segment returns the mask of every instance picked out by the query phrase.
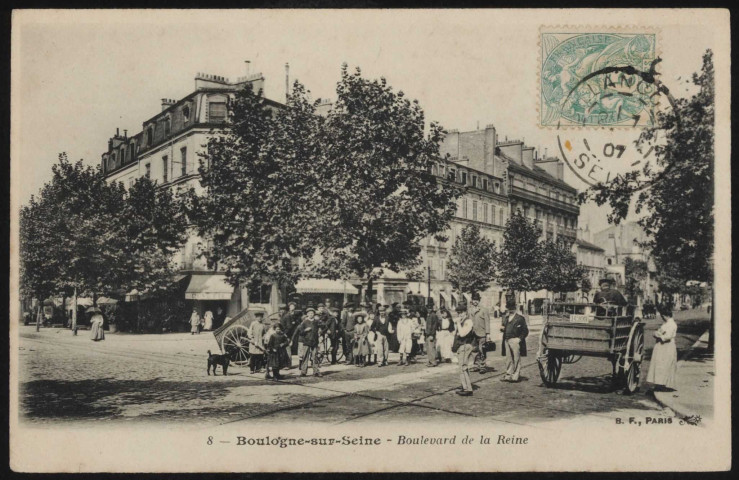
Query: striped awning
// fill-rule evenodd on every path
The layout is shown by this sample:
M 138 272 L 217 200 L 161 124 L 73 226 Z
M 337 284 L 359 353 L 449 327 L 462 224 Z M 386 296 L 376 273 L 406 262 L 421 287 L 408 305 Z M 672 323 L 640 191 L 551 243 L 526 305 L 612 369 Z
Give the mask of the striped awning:
M 296 293 L 329 293 L 357 295 L 359 292 L 352 284 L 347 281 L 324 279 L 306 279 L 302 280 L 299 280 L 296 285 Z

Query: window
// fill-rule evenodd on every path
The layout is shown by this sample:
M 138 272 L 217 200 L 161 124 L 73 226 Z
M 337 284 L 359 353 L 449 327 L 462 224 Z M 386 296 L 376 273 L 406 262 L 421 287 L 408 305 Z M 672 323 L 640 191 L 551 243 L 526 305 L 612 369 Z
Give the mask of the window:
M 151 178 L 151 165 L 150 163 L 146 163 L 145 166 L 145 174 L 146 178 Z
M 185 123 L 187 123 L 189 119 L 190 115 L 190 107 L 189 105 L 185 105 L 182 110 L 183 119 Z
M 486 223 L 488 223 L 488 204 L 486 203 L 484 203 L 484 218 L 481 220 L 484 221 Z
M 170 117 L 167 117 L 164 121 L 164 134 L 165 136 L 169 136 L 171 132 L 171 121 Z
M 494 189 L 495 193 L 500 193 L 500 185 L 497 181 L 494 185 Z
M 180 150 L 181 158 L 181 175 L 183 176 L 187 174 L 187 148 L 183 146 Z
M 505 223 L 505 219 L 504 210 L 505 209 L 501 208 L 499 210 L 499 219 L 500 225 L 504 225 Z
M 482 182 L 482 189 L 486 191 L 488 190 L 488 181 L 487 179 L 483 179 Z
M 162 159 L 163 179 L 163 183 L 167 183 L 168 181 L 168 157 L 164 156 Z
M 151 146 L 153 143 L 153 129 L 151 126 L 147 129 L 146 134 L 146 144 L 147 146 Z
M 468 202 L 466 198 L 464 199 L 463 200 L 463 218 L 468 218 Z
M 258 287 L 254 288 L 248 288 L 249 298 L 249 303 L 254 303 L 265 304 L 270 302 L 270 299 L 272 288 L 271 284 L 263 284 Z
M 473 201 L 472 210 L 473 220 L 476 221 L 478 220 L 477 215 L 477 209 L 478 203 L 477 201 Z
M 491 206 L 491 217 L 490 222 L 491 224 L 495 224 L 496 217 L 495 212 L 495 205 Z
M 134 183 L 134 178 L 130 178 L 128 183 L 129 189 L 133 187 Z
M 456 181 L 456 173 L 455 169 L 449 169 L 448 179 L 451 181 Z
M 467 184 L 467 172 L 461 172 L 461 183 L 465 185 Z
M 226 102 L 209 102 L 209 122 L 216 123 L 220 123 L 225 121 L 227 113 L 226 106 Z
M 471 178 L 472 186 L 476 188 L 477 188 L 477 177 L 476 175 L 472 175 L 472 180 Z

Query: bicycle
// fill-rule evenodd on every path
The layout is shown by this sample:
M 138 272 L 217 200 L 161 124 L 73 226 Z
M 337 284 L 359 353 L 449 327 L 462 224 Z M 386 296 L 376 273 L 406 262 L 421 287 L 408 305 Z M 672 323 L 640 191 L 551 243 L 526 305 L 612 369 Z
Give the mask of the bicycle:
M 331 346 L 332 348 L 331 340 L 328 334 L 323 333 L 319 341 L 318 350 L 316 355 L 319 365 L 330 364 L 331 362 Z M 344 358 L 344 352 L 342 347 L 341 349 L 341 338 L 340 336 L 336 338 L 340 343 L 337 349 L 336 362 L 339 363 L 343 362 Z

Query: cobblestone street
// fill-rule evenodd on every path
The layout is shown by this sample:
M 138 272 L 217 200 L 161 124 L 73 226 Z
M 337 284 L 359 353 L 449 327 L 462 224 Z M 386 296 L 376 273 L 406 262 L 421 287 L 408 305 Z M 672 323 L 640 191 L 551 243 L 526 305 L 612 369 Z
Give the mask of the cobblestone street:
M 557 388 L 546 388 L 541 382 L 535 360 L 538 332 L 533 329 L 528 344 L 529 355 L 524 358 L 523 381 L 517 384 L 499 382 L 506 361 L 498 351 L 489 354 L 488 365 L 493 368 L 484 374 L 472 373 L 476 393 L 471 397 L 460 398 L 453 392 L 459 385 L 457 364 L 443 364 L 435 368 L 426 368 L 424 356 L 419 357 L 416 365 L 397 367 L 397 353 L 390 356 L 390 366 L 385 368 L 338 365 L 324 367 L 324 378 L 300 377 L 297 369 L 286 370 L 286 379 L 280 382 L 266 381 L 262 374 L 250 374 L 247 368 L 232 365 L 227 376 L 209 376 L 205 373 L 207 350 L 219 351 L 214 337 L 208 333 L 192 336 L 188 334 L 148 335 L 108 334 L 104 342 L 92 343 L 84 330 L 75 338 L 68 330 L 47 328 L 37 333 L 34 327 L 20 327 L 21 420 L 35 425 L 62 422 L 184 422 L 188 424 L 218 425 L 239 422 L 318 421 L 331 424 L 411 419 L 426 422 L 486 420 L 514 424 L 543 425 L 553 421 L 580 419 L 613 422 L 615 418 L 634 414 L 644 416 L 667 415 L 648 393 L 643 382 L 639 391 L 629 396 L 610 390 L 610 362 L 597 358 L 584 358 L 577 363 L 564 365 Z M 702 326 L 685 324 L 678 336 L 678 351 L 686 350 L 700 335 Z M 642 367 L 642 380 L 646 375 L 653 340 L 651 336 L 659 321 L 648 319 L 646 329 L 647 355 Z

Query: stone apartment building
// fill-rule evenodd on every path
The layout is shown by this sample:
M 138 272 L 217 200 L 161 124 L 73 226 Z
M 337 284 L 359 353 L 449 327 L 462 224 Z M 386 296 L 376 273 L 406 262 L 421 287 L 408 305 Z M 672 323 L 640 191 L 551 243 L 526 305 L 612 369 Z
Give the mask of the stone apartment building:
M 108 142 L 108 148 L 101 158 L 101 170 L 109 182 L 119 181 L 129 188 L 137 177 L 147 176 L 155 180 L 161 185 L 177 190 L 181 188 L 201 188 L 198 179 L 199 155 L 212 132 L 227 121 L 227 105 L 230 98 L 249 82 L 256 91 L 263 88 L 264 78 L 259 72 L 238 78 L 234 83 L 221 76 L 199 73 L 194 77 L 194 91 L 180 100 L 162 99 L 160 111 L 142 123 L 141 131 L 129 136 L 126 130 L 121 135 L 119 130 Z M 219 308 L 226 315 L 236 315 L 248 302 L 261 303 L 261 297 L 268 297 L 271 291 L 248 292 L 244 289 L 235 288 L 226 282 L 225 275 L 208 266 L 200 254 L 208 247 L 206 241 L 192 232 L 183 249 L 174 258 L 181 274 L 174 281 L 183 283 L 184 297 L 203 314 L 207 309 L 216 312 Z M 279 109 L 281 104 L 265 98 L 268 108 Z
M 592 235 L 587 224 L 582 228 L 578 228 L 576 240 L 573 247 L 577 259 L 577 263 L 585 268 L 587 273 L 587 277 L 591 285 L 591 290 L 586 294 L 587 298 L 580 298 L 584 300 L 592 300 L 593 295 L 598 289 L 598 281 L 606 276 L 606 265 L 605 250 L 592 242 Z M 582 296 L 584 292 L 578 292 L 577 296 Z

